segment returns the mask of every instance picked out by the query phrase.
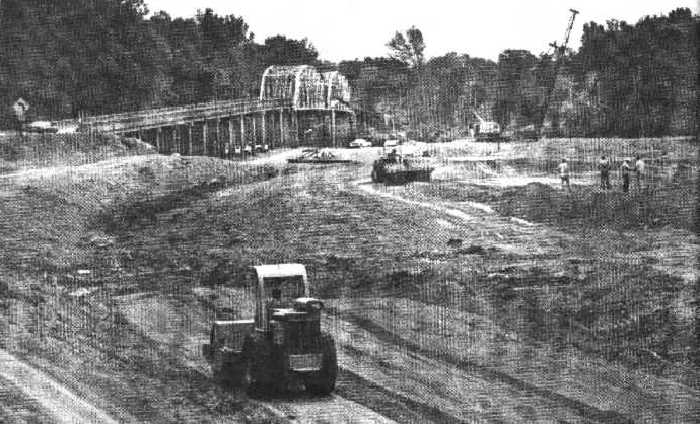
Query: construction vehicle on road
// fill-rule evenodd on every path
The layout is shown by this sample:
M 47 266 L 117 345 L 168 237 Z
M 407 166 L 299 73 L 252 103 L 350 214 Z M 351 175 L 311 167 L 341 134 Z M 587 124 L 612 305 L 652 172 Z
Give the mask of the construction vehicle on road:
M 402 156 L 394 149 L 389 153 L 382 156 L 374 161 L 371 173 L 371 182 L 397 185 L 418 181 L 429 182 L 431 178 L 431 174 L 435 167 L 432 161 L 428 158 L 411 155 Z
M 307 392 L 319 395 L 327 395 L 334 390 L 337 372 L 337 360 L 334 340 L 329 334 L 322 332 L 320 322 L 323 303 L 318 299 L 309 297 L 309 283 L 305 267 L 300 264 L 257 265 L 251 269 L 248 287 L 254 291 L 255 307 L 254 319 L 244 320 L 216 320 L 212 327 L 209 344 L 203 345 L 203 353 L 218 378 L 238 385 L 245 391 L 276 392 L 302 382 Z

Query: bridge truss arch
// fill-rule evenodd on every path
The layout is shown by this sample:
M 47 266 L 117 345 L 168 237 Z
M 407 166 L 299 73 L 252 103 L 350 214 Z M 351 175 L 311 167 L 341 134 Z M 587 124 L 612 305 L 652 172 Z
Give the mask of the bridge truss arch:
M 347 79 L 343 75 L 336 71 L 320 73 L 315 67 L 308 65 L 288 66 L 274 65 L 267 68 L 262 75 L 260 94 L 260 100 L 283 99 L 292 99 L 292 107 L 297 110 L 326 110 L 333 109 L 351 111 L 347 106 L 350 100 L 350 89 Z

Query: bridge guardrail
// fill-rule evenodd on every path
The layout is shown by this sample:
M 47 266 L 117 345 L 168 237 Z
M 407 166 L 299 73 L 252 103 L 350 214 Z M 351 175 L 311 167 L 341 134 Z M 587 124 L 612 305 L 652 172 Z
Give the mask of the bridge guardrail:
M 125 132 L 171 125 L 182 124 L 190 122 L 242 114 L 255 113 L 269 110 L 293 108 L 293 99 L 277 98 L 279 99 L 242 99 L 213 101 L 184 106 L 149 109 L 140 111 L 86 117 L 81 120 L 65 120 L 55 122 L 59 127 L 74 126 L 78 125 L 104 131 L 114 131 Z M 334 110 L 342 112 L 353 112 L 344 104 L 334 104 L 327 110 Z
M 182 122 L 195 121 L 233 115 L 259 112 L 283 108 L 289 108 L 293 105 L 291 99 L 280 99 L 250 100 L 239 100 L 216 101 L 178 107 L 160 108 L 147 110 L 89 117 L 85 118 L 81 121 L 75 120 L 66 120 L 57 122 L 58 126 L 80 125 L 94 128 L 100 130 L 124 132 L 144 128 L 163 126 Z
M 282 98 L 263 101 L 255 100 L 246 100 L 226 101 L 210 102 L 178 107 L 162 108 L 108 115 L 90 117 L 83 119 L 83 123 L 110 122 L 121 121 L 125 119 L 134 119 L 149 118 L 155 116 L 161 116 L 169 114 L 200 113 L 211 111 L 229 111 L 249 107 L 253 112 L 253 109 L 259 110 L 270 109 L 278 107 L 284 107 Z

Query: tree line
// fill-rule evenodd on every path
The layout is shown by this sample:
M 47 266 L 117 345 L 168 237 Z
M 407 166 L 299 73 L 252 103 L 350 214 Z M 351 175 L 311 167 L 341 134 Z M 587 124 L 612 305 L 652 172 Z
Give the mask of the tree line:
M 567 50 L 556 67 L 552 53 L 535 54 L 525 50 L 504 50 L 495 62 L 464 54 L 450 53 L 425 61 L 423 55 L 425 43 L 419 29 L 411 28 L 404 33 L 399 32 L 388 42 L 389 58 L 370 59 L 341 62 L 338 68 L 349 76 L 364 108 L 373 106 L 380 113 L 391 116 L 404 127 L 415 131 L 422 137 L 452 136 L 456 133 L 465 133 L 469 124 L 477 122 L 474 111 L 485 119 L 499 122 L 502 127 L 515 131 L 528 128 L 538 133 L 562 136 L 630 136 L 693 135 L 697 134 L 698 41 L 699 19 L 688 8 L 679 8 L 666 15 L 644 17 L 634 25 L 611 19 L 604 25 L 593 22 L 584 23 L 580 49 Z
M 20 96 L 31 103 L 30 118 L 55 119 L 76 117 L 81 113 L 90 115 L 185 104 L 217 99 L 254 97 L 258 95 L 261 73 L 270 64 L 314 64 L 318 62 L 318 51 L 306 40 L 296 40 L 278 36 L 268 38 L 262 43 L 256 42 L 254 34 L 242 18 L 231 15 L 221 16 L 208 9 L 198 12 L 195 17 L 174 19 L 164 12 L 150 14 L 143 0 L 1 0 L 0 5 L 0 102 L 3 106 L 0 115 L 0 123 L 7 127 L 13 119 L 10 105 Z
M 312 43 L 276 36 L 259 43 L 243 18 L 232 15 L 221 16 L 206 8 L 194 17 L 173 19 L 163 11 L 150 15 L 143 0 L 3 0 L 0 4 L 0 50 L 0 101 L 3 106 L 0 118 L 6 126 L 12 117 L 9 105 L 19 96 L 31 101 L 33 116 L 49 119 L 76 117 L 78 113 L 97 114 L 190 103 L 215 99 L 256 97 L 262 72 L 270 64 L 310 64 L 325 69 L 337 69 L 351 80 L 355 110 L 372 126 L 394 125 L 423 137 L 455 136 L 464 133 L 476 120 L 474 111 L 485 119 L 498 121 L 505 129 L 530 128 L 555 135 L 646 136 L 696 134 L 699 17 L 686 8 L 675 9 L 667 15 L 644 17 L 635 24 L 615 20 L 584 23 L 580 49 L 566 51 L 556 67 L 551 53 L 536 54 L 523 50 L 504 50 L 495 61 L 455 53 L 424 59 L 426 41 L 418 27 L 397 33 L 387 44 L 387 56 L 331 63 L 322 61 Z

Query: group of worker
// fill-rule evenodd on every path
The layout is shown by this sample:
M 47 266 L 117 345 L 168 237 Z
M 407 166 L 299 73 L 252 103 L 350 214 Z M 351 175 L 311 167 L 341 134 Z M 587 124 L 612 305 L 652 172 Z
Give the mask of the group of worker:
M 634 166 L 631 165 L 629 159 L 625 158 L 620 168 L 620 173 L 622 181 L 622 189 L 624 193 L 629 192 L 630 180 L 630 175 L 633 171 L 636 175 L 637 188 L 641 188 L 645 178 L 646 172 L 646 166 L 644 161 L 640 156 L 636 156 Z M 612 167 L 610 159 L 603 154 L 598 162 L 598 168 L 600 172 L 600 188 L 603 190 L 608 190 L 612 188 L 610 181 L 610 171 Z M 558 166 L 562 186 L 570 190 L 570 175 L 569 166 L 565 157 Z

